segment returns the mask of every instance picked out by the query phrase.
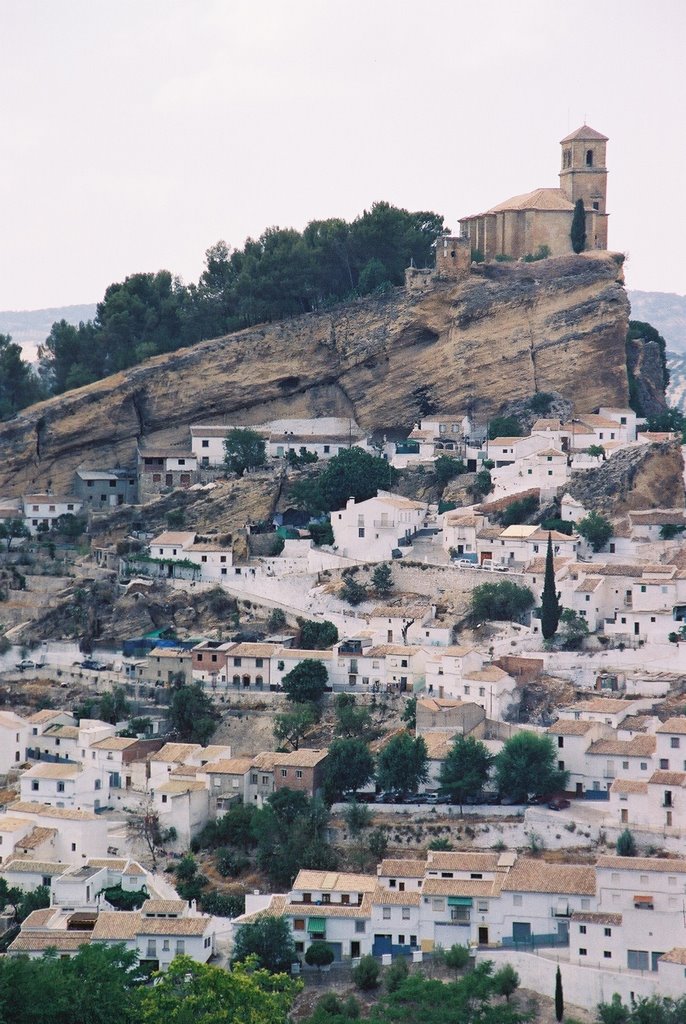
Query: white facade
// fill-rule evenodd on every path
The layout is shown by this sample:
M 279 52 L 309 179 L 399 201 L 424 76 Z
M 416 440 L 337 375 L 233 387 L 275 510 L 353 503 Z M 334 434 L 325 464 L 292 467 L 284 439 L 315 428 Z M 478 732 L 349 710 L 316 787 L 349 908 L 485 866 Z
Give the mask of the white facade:
M 51 528 L 56 520 L 63 515 L 69 514 L 76 515 L 81 509 L 83 503 L 77 498 L 73 496 L 57 496 L 50 494 L 30 494 L 22 496 L 23 510 L 23 521 L 33 536 L 39 532 L 39 527 Z
M 5 775 L 13 768 L 17 768 L 26 760 L 31 730 L 29 722 L 11 711 L 0 711 L 0 775 Z
M 393 550 L 408 546 L 413 536 L 424 524 L 428 510 L 426 503 L 414 501 L 379 490 L 376 497 L 357 503 L 351 498 L 344 509 L 331 514 L 331 523 L 334 535 L 334 545 L 340 555 L 365 562 L 391 560 Z

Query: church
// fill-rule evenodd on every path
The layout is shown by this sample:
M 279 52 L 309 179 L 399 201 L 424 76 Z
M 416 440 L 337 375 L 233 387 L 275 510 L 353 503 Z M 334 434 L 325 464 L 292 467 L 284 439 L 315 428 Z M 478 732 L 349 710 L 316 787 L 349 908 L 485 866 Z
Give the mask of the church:
M 572 253 L 570 232 L 575 203 L 581 198 L 584 204 L 586 224 L 586 248 L 603 250 L 608 248 L 608 214 L 606 208 L 607 180 L 606 153 L 607 137 L 585 124 L 561 140 L 560 188 L 541 188 L 503 201 L 485 212 L 460 219 L 461 237 L 470 239 L 472 250 L 479 250 L 487 260 L 500 256 L 517 259 L 546 247 L 552 257 Z

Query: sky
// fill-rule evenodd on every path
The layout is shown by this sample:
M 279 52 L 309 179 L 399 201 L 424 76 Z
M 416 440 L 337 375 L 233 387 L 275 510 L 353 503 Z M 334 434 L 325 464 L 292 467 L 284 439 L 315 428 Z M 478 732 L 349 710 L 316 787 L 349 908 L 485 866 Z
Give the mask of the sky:
M 98 301 L 108 285 L 138 271 L 170 270 L 188 282 L 199 279 L 206 249 L 221 238 L 235 247 L 273 225 L 302 229 L 310 219 L 338 216 L 352 219 L 377 200 L 442 213 L 455 231 L 460 219 L 519 193 L 558 185 L 561 137 L 585 122 L 608 136 L 610 247 L 627 254 L 626 281 L 630 288 L 686 293 L 683 253 L 686 235 L 682 180 L 686 154 L 683 110 L 686 8 L 682 0 L 420 0 L 41 0 L 0 0 L 0 225 L 0 310 L 32 309 Z

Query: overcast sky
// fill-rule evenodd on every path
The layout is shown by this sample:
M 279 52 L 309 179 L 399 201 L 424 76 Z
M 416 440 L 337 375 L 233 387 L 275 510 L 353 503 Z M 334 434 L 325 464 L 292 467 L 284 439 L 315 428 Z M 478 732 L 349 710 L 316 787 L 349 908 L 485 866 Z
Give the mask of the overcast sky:
M 238 246 L 270 225 L 302 227 L 312 218 L 356 216 L 376 200 L 443 213 L 454 230 L 461 215 L 477 212 L 522 191 L 558 184 L 561 137 L 585 121 L 608 136 L 610 246 L 629 254 L 627 281 L 631 288 L 685 293 L 686 215 L 684 209 L 686 2 L 679 0 L 370 0 L 0 0 L 0 212 L 1 218 L 0 309 L 36 308 L 99 300 L 108 284 L 134 272 L 167 268 L 187 281 L 198 280 L 205 250 L 220 238 Z

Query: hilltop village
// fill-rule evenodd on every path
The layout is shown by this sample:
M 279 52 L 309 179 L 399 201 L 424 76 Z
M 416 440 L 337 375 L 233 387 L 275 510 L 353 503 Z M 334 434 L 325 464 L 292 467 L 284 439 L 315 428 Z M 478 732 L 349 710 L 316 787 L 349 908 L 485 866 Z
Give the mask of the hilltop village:
M 549 996 L 561 967 L 567 1000 L 588 1010 L 618 993 L 627 1002 L 650 994 L 681 996 L 686 968 L 686 697 L 686 568 L 683 440 L 680 431 L 661 430 L 612 392 L 591 411 L 565 390 L 536 390 L 483 417 L 477 401 L 452 409 L 439 407 L 417 380 L 417 419 L 368 431 L 352 414 L 219 416 L 185 425 L 183 442 L 154 446 L 141 437 L 124 463 L 80 463 L 63 493 L 6 489 L 0 498 L 0 698 L 0 879 L 13 893 L 14 912 L 0 917 L 5 955 L 72 957 L 85 946 L 127 947 L 149 970 L 167 971 L 177 955 L 222 965 L 267 921 L 278 919 L 294 973 L 312 981 L 323 965 L 344 980 L 369 957 L 380 965 L 436 963 L 459 947 L 472 964 L 512 965 L 525 988 Z M 469 276 L 478 264 L 567 260 L 576 223 L 590 249 L 607 250 L 606 136 L 585 125 L 562 140 L 561 188 L 537 189 L 461 221 L 461 234 L 438 239 L 434 269 L 407 268 L 405 292 L 415 296 Z

